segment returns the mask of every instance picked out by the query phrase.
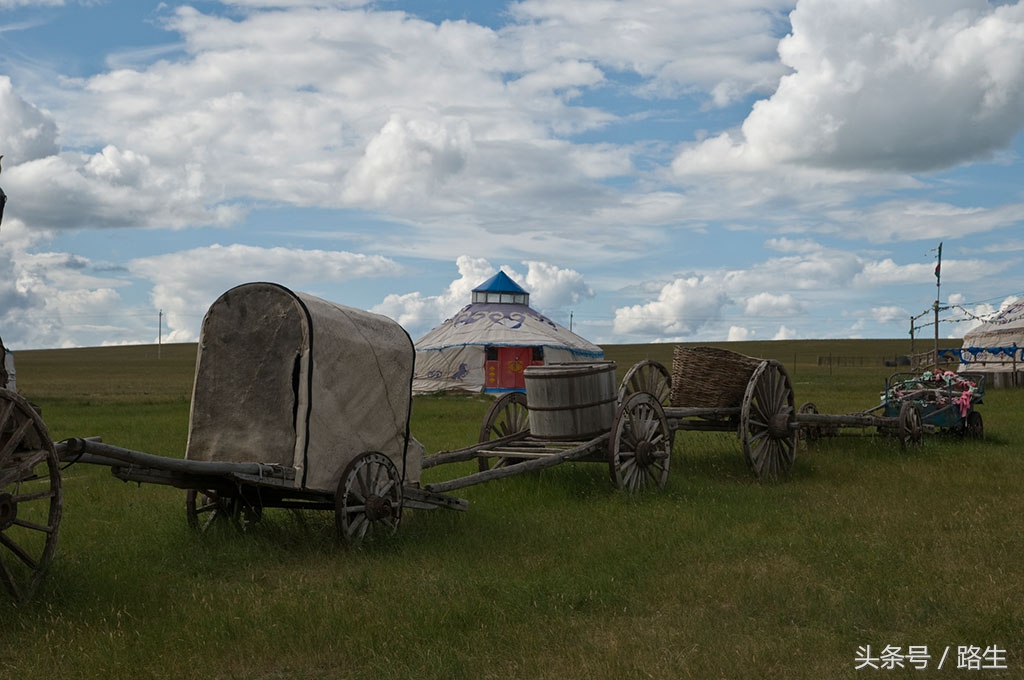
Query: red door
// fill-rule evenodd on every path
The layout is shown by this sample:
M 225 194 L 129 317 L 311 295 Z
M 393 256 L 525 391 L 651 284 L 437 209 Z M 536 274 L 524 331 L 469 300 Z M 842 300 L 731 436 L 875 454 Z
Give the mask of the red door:
M 486 389 L 497 389 L 520 390 L 525 389 L 525 384 L 523 372 L 527 366 L 544 363 L 538 348 L 528 347 L 487 347 L 487 360 L 485 365 Z

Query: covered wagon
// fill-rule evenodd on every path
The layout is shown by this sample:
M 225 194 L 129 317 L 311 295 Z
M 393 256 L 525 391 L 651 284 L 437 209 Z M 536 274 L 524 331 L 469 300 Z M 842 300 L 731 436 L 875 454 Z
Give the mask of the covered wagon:
M 418 484 L 423 450 L 410 438 L 411 386 L 414 358 L 413 343 L 404 329 L 391 319 L 293 291 L 274 283 L 250 283 L 228 290 L 213 303 L 204 318 L 197 357 L 186 457 L 189 461 L 256 462 L 288 470 L 288 482 L 268 488 L 234 485 L 231 479 L 216 478 L 205 492 L 190 491 L 188 507 L 192 520 L 207 512 L 244 512 L 256 516 L 264 505 L 287 506 L 289 497 L 301 502 L 333 497 L 346 476 L 359 466 L 368 466 L 372 476 L 397 476 L 397 487 Z

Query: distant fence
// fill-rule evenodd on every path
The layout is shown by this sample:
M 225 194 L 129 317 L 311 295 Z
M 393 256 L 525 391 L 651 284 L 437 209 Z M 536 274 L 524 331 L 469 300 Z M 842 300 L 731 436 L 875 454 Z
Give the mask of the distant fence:
M 833 355 L 817 355 L 817 365 L 820 367 L 843 367 L 888 366 L 911 366 L 911 358 L 904 355 L 898 355 L 890 357 L 881 357 L 876 355 L 870 356 L 855 356 Z
M 817 365 L 821 367 L 862 367 L 885 366 L 912 371 L 930 370 L 936 366 L 935 359 L 936 355 L 934 351 L 911 355 L 898 355 L 890 357 L 835 355 L 817 355 Z M 971 361 L 966 370 L 985 372 L 987 377 L 986 387 L 993 389 L 1016 388 L 1024 387 L 1024 363 L 1014 362 L 1011 370 L 985 370 L 989 363 L 1005 368 L 1005 362 Z M 956 370 L 960 363 L 958 358 L 940 350 L 938 366 L 946 370 Z
M 914 370 L 934 367 L 936 364 L 934 351 L 910 355 L 877 356 L 817 355 L 817 365 L 824 367 L 868 367 L 873 366 L 906 367 Z M 938 364 L 941 368 L 960 363 L 956 357 L 940 352 Z

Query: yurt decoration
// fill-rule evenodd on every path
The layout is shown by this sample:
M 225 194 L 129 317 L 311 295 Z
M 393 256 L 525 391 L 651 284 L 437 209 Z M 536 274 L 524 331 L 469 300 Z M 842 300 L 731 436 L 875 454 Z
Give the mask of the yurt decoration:
M 1020 299 L 1003 309 L 989 320 L 965 334 L 961 348 L 958 353 L 961 362 L 958 370 L 987 374 L 987 385 L 993 387 L 1007 387 L 1024 386 L 1024 358 L 1021 353 L 1024 348 L 1024 299 Z
M 528 366 L 599 360 L 605 356 L 602 349 L 529 307 L 529 294 L 506 274 L 500 271 L 473 290 L 471 303 L 415 342 L 416 358 L 412 393 L 419 394 L 443 391 L 455 391 L 499 393 L 525 390 L 524 371 Z

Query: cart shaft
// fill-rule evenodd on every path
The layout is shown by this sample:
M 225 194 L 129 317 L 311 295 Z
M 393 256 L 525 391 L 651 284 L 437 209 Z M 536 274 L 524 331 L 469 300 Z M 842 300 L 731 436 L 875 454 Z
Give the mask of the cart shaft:
M 276 479 L 293 480 L 295 476 L 295 469 L 273 464 L 189 460 L 164 457 L 123 448 L 101 442 L 96 437 L 86 439 L 70 439 L 60 442 L 56 446 L 58 457 L 64 462 L 74 462 L 78 461 L 112 467 L 122 467 L 135 466 L 177 475 L 193 475 L 203 477 L 235 475 L 244 475 L 262 479 Z

